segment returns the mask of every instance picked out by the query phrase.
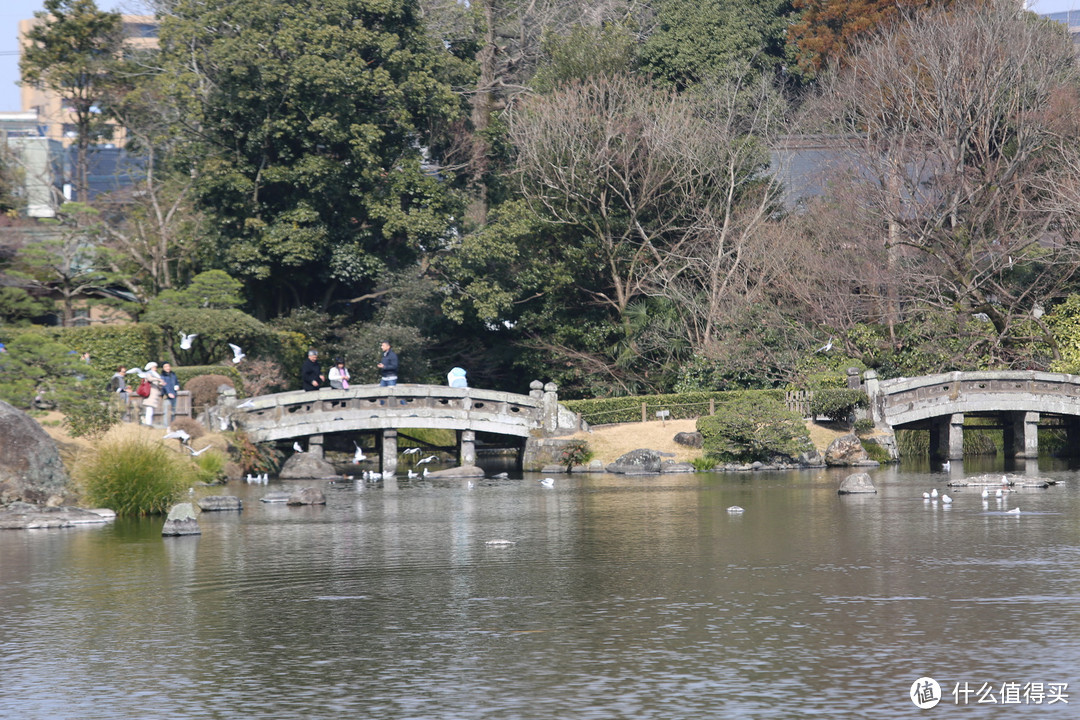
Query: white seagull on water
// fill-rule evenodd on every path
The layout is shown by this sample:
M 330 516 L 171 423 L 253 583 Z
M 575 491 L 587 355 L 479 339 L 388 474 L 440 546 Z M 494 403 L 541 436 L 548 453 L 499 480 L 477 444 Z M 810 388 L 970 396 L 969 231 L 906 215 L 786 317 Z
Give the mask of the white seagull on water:
M 547 477 L 539 481 L 544 487 L 550 488 L 554 486 L 554 478 Z
M 303 448 L 302 447 L 299 443 L 298 441 L 294 441 L 293 448 L 294 452 L 300 453 L 304 452 Z

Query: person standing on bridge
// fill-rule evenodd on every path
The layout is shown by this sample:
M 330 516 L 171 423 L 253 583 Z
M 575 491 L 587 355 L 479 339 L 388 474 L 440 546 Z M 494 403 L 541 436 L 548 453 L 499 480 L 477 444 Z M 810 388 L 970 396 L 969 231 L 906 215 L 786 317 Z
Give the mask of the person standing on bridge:
M 391 348 L 390 342 L 384 340 L 381 344 L 382 355 L 381 360 L 377 365 L 381 373 L 380 387 L 391 386 L 395 386 L 397 382 L 397 374 L 399 365 L 399 361 L 397 355 Z
M 347 368 L 346 368 L 344 359 L 339 357 L 334 360 L 334 365 L 329 369 L 328 376 L 330 386 L 335 389 L 348 389 L 350 376 Z
M 301 370 L 301 380 L 304 391 L 314 391 L 319 389 L 321 383 L 325 381 L 325 376 L 321 373 L 321 369 L 318 362 L 318 352 L 313 348 L 307 352 L 307 359 L 303 362 Z

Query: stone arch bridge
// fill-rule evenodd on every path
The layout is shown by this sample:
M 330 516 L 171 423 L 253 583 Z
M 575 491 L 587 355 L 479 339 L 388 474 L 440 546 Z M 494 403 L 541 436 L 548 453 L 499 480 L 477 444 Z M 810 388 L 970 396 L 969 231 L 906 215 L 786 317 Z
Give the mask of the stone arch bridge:
M 518 438 L 523 447 L 529 439 L 571 434 L 586 427 L 580 417 L 559 404 L 556 385 L 533 381 L 529 395 L 474 388 L 457 388 L 434 385 L 402 384 L 390 387 L 354 386 L 346 390 L 324 388 L 317 391 L 294 391 L 260 396 L 237 402 L 235 396 L 223 399 L 215 409 L 219 416 L 227 416 L 255 442 L 290 440 L 304 441 L 309 452 L 322 457 L 325 436 L 337 433 L 374 432 L 383 472 L 393 475 L 397 465 L 397 438 L 399 430 L 422 428 L 448 429 L 456 431 L 459 463 L 464 466 L 476 465 L 476 434 L 480 432 Z
M 992 417 L 988 426 L 1004 429 L 1005 455 L 1017 459 L 1035 459 L 1038 454 L 1038 427 L 1052 425 L 1066 429 L 1070 453 L 1080 451 L 1080 376 L 1037 371 L 992 371 L 956 372 L 880 381 L 872 370 L 863 375 L 863 387 L 870 399 L 872 416 L 876 423 L 886 423 L 894 429 L 929 429 L 931 438 L 930 448 L 932 457 L 949 460 L 962 458 L 964 419 L 969 415 Z

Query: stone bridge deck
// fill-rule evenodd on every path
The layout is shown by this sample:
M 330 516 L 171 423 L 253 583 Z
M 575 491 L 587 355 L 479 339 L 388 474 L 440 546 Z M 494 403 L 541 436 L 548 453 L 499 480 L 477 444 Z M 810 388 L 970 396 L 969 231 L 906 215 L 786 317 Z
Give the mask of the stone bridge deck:
M 1038 452 L 1037 430 L 1041 415 L 1061 416 L 1069 437 L 1069 446 L 1075 451 L 1080 443 L 1080 376 L 1037 371 L 989 371 L 955 372 L 916 377 L 878 381 L 872 370 L 864 374 L 864 386 L 870 399 L 873 419 L 896 428 L 910 427 L 931 429 L 931 454 L 950 459 L 961 459 L 964 419 L 966 414 L 998 416 L 1005 431 L 1006 453 L 1015 458 L 1035 458 Z
M 558 403 L 557 388 L 552 384 L 543 385 L 536 380 L 529 395 L 474 388 L 456 388 L 434 385 L 402 384 L 390 387 L 356 386 L 343 390 L 294 391 L 255 397 L 220 409 L 255 442 L 306 439 L 310 453 L 322 454 L 323 435 L 335 433 L 379 432 L 383 469 L 392 471 L 396 464 L 397 430 L 421 428 L 448 429 L 458 432 L 461 464 L 466 465 L 475 463 L 475 433 L 480 432 L 524 438 L 572 433 L 582 426 L 581 419 Z

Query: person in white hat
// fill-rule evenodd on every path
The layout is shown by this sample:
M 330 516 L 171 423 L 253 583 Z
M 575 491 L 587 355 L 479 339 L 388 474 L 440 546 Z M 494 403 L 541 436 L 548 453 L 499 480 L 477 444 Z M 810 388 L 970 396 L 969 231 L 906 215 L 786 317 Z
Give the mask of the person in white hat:
M 150 394 L 142 400 L 144 409 L 145 407 L 143 424 L 153 426 L 153 416 L 160 405 L 164 383 L 160 375 L 157 371 L 158 364 L 152 360 L 145 365 L 143 379 L 149 382 L 150 386 Z

